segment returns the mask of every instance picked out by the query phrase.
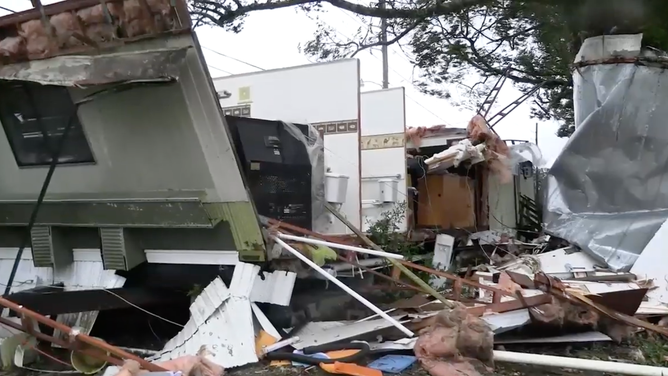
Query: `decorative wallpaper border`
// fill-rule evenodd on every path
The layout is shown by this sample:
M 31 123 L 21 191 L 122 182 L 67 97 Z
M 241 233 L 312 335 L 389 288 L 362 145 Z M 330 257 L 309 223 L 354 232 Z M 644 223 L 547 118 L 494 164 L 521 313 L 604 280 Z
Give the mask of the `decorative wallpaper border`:
M 334 134 L 357 133 L 359 129 L 358 124 L 358 119 L 352 120 L 346 120 L 327 122 L 315 123 L 311 124 L 323 135 Z
M 225 116 L 249 117 L 251 117 L 251 107 L 250 103 L 245 105 L 240 105 L 236 106 L 224 107 L 222 109 Z
M 405 147 L 405 133 L 393 133 L 395 134 L 371 135 L 367 136 L 363 136 L 360 138 L 361 144 L 361 150 L 373 150 L 395 148 L 401 148 Z

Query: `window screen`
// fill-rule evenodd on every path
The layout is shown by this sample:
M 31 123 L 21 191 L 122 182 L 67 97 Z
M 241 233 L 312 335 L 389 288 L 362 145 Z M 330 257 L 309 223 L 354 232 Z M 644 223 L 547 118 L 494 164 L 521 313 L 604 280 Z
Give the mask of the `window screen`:
M 65 129 L 73 114 L 72 124 L 58 159 L 58 164 L 93 163 L 94 158 L 77 115 L 74 113 L 75 106 L 66 87 L 50 86 L 18 81 L 16 82 L 0 82 L 0 120 L 6 133 L 18 165 L 22 167 L 27 166 L 45 166 L 51 163 L 53 152 L 60 143 Z

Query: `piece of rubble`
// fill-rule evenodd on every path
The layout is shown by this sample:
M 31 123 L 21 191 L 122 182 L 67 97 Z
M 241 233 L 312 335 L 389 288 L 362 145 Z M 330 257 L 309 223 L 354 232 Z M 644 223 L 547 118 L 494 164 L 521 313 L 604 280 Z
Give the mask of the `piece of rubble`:
M 422 365 L 432 376 L 447 376 L 463 374 L 473 376 L 480 374 L 470 362 L 471 359 L 477 359 L 487 366 L 493 367 L 493 333 L 486 323 L 479 318 L 468 314 L 465 307 L 460 305 L 453 309 L 441 311 L 436 317 L 434 324 L 423 330 L 414 347 L 415 354 Z

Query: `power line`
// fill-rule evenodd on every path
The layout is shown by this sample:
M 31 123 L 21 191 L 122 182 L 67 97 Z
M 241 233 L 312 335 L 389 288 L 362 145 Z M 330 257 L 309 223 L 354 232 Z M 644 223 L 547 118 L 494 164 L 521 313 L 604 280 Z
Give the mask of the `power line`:
M 219 68 L 210 64 L 207 64 L 209 68 L 212 68 L 218 71 L 231 75 L 233 75 L 234 74 L 230 72 Z
M 207 47 L 206 46 L 202 46 L 202 48 L 216 54 L 221 56 L 238 62 L 260 70 L 265 70 L 265 69 L 253 64 L 247 62 L 242 60 L 222 53 Z
M 0 6 L 0 10 L 3 10 L 11 13 L 15 13 L 17 12 L 13 10 L 3 6 Z

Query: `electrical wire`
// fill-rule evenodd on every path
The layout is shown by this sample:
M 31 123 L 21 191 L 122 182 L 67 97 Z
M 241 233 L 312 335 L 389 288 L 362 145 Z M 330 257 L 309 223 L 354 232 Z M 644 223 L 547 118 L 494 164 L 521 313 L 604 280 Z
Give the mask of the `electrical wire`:
M 202 46 L 202 49 L 206 50 L 218 55 L 232 60 L 260 70 L 265 70 L 265 69 L 253 64 L 231 56 L 225 54 L 205 46 Z
M 10 13 L 15 13 L 17 12 L 13 10 L 3 6 L 0 6 L 0 10 L 2 10 L 6 11 Z
M 229 75 L 233 75 L 234 74 L 230 72 L 219 68 L 210 64 L 207 64 L 208 67 L 216 70 L 227 74 Z

